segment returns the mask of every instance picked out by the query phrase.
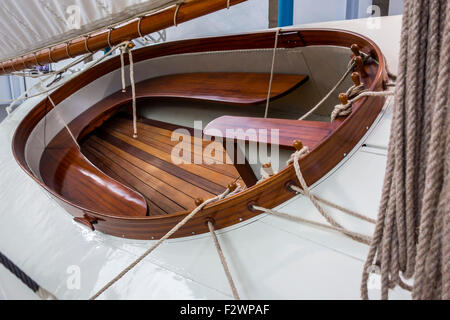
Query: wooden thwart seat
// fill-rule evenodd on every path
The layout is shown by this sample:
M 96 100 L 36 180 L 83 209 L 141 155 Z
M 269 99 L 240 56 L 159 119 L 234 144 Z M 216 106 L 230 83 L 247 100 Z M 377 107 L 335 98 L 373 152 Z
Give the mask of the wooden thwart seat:
M 159 77 L 147 80 L 139 83 L 136 88 L 137 96 L 141 96 L 157 98 L 182 98 L 198 100 L 212 101 L 225 103 L 250 105 L 262 103 L 267 99 L 270 78 L 270 74 L 258 73 L 192 73 L 190 74 L 178 74 Z M 275 74 L 273 80 L 270 98 L 275 99 L 280 97 L 288 93 L 308 80 L 307 75 L 283 74 Z
M 277 129 L 279 132 L 277 144 L 283 148 L 293 148 L 293 141 L 298 139 L 311 149 L 315 147 L 332 132 L 334 125 L 331 123 L 323 122 L 283 119 L 271 119 L 248 117 L 224 116 L 211 121 L 204 130 L 205 135 L 230 139 L 258 142 L 272 144 L 271 137 L 271 132 Z M 266 142 L 265 137 L 259 137 L 259 130 L 267 130 L 267 136 L 268 140 Z M 251 129 L 255 130 L 256 135 L 249 134 Z M 247 135 L 242 135 L 241 132 L 247 132 Z

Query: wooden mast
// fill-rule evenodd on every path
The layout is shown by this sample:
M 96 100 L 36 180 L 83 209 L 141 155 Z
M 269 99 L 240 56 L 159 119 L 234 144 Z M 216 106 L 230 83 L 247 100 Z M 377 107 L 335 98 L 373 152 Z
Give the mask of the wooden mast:
M 22 70 L 40 65 L 43 65 L 82 55 L 87 53 L 101 50 L 109 47 L 109 43 L 115 45 L 125 41 L 140 37 L 139 30 L 139 19 L 136 20 L 116 29 L 111 30 L 110 35 L 107 30 L 88 37 L 80 37 L 67 44 L 56 45 L 24 56 L 5 61 L 0 64 L 0 75 Z M 140 25 L 141 34 L 146 35 L 175 25 L 175 21 L 179 24 L 199 17 L 228 7 L 228 0 L 187 0 L 179 5 L 177 13 L 177 5 L 172 6 L 150 15 L 142 17 Z M 229 0 L 229 6 L 238 4 L 247 0 Z

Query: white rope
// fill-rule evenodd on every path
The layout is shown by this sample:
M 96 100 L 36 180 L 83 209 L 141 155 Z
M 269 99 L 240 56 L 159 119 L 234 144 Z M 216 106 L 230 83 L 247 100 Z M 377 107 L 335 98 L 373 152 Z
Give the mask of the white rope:
M 175 233 L 191 219 L 206 206 L 211 203 L 219 201 L 227 197 L 235 194 L 240 191 L 240 185 L 238 184 L 236 189 L 233 192 L 229 189 L 225 190 L 225 192 L 215 197 L 209 199 L 202 203 L 176 225 L 165 235 L 152 246 L 138 258 L 109 282 L 106 285 L 90 298 L 90 300 L 94 300 L 97 298 L 132 269 L 146 257 L 157 248 L 166 240 L 172 236 Z
M 346 71 L 333 88 L 329 91 L 325 97 L 312 108 L 304 115 L 298 119 L 300 120 L 304 120 L 310 116 L 313 113 L 321 106 L 322 106 L 325 101 L 330 97 L 332 93 L 334 93 L 337 89 L 344 81 L 353 69 L 355 65 L 355 61 L 351 60 Z
M 221 247 L 214 229 L 213 223 L 210 221 L 208 221 L 207 224 L 211 235 L 218 254 L 223 268 L 230 286 L 232 290 L 233 296 L 235 300 L 240 300 L 240 298 L 236 287 L 230 271 L 224 254 Z
M 35 293 L 37 296 L 43 300 L 58 300 L 54 295 L 45 289 L 41 287 L 39 287 L 39 288 Z
M 134 66 L 132 50 L 131 50 L 127 47 L 129 57 L 130 71 L 130 78 L 132 93 L 132 101 L 133 121 L 133 138 L 137 139 L 138 138 L 137 127 L 137 121 L 136 100 L 136 93 L 134 75 Z
M 395 95 L 395 91 L 384 91 L 376 92 L 368 91 L 364 91 L 352 99 L 348 101 L 348 103 L 344 105 L 343 104 L 337 105 L 335 107 L 331 114 L 331 122 L 332 122 L 339 116 L 344 116 L 349 115 L 352 111 L 352 104 L 358 100 L 364 97 L 380 97 L 391 96 Z
M 178 26 L 177 21 L 178 13 L 181 6 L 181 4 L 185 1 L 181 1 L 177 3 L 176 6 L 175 12 L 174 15 L 174 26 L 176 27 Z
M 261 179 L 256 183 L 260 183 L 263 181 L 268 179 L 274 175 L 275 173 L 270 162 L 266 164 L 262 165 L 260 169 Z
M 122 88 L 122 92 L 126 92 L 125 74 L 125 69 L 124 54 L 124 50 L 126 50 L 122 47 L 120 48 L 120 52 L 121 70 L 121 74 Z
M 55 104 L 53 100 L 49 94 L 47 94 L 47 98 L 51 103 L 56 113 L 56 115 L 58 118 L 64 125 L 69 134 L 74 142 L 78 149 L 80 149 L 80 147 L 75 137 L 72 132 L 68 126 L 66 122 L 61 116 L 58 109 Z M 47 114 L 44 116 L 47 117 Z M 44 127 L 44 131 L 45 133 L 45 129 Z
M 300 168 L 299 160 L 304 157 L 309 153 L 309 149 L 305 146 L 300 150 L 294 153 L 289 160 L 288 163 L 289 164 L 293 163 L 296 174 L 304 193 L 311 201 L 318 211 L 334 228 L 338 228 L 341 232 L 356 241 L 367 244 L 370 244 L 369 238 L 353 232 L 346 229 L 337 222 L 326 212 L 312 192 L 310 190 L 304 178 Z
M 281 30 L 281 28 L 277 28 L 276 30 L 275 37 L 275 42 L 273 52 L 271 68 L 271 72 L 270 76 L 269 87 L 267 97 L 265 112 L 264 118 L 267 118 L 268 116 L 269 106 L 270 102 L 270 98 L 272 87 L 274 73 L 274 69 L 276 54 L 278 43 L 279 34 Z
M 347 230 L 341 227 L 337 227 L 317 222 L 288 214 L 273 210 L 257 206 L 253 206 L 254 209 L 260 211 L 267 213 L 300 223 L 303 223 L 318 227 L 336 231 L 350 235 L 361 242 L 368 245 L 370 244 L 371 238 L 363 234 Z
M 376 223 L 376 220 L 368 217 L 364 215 L 358 213 L 354 211 L 341 206 L 337 204 L 320 197 L 315 194 L 312 195 L 316 198 L 316 200 L 326 205 L 341 211 L 345 213 L 365 221 L 374 224 Z M 300 188 L 294 185 L 290 185 L 291 189 L 300 194 L 306 196 L 305 192 Z
M 117 22 L 108 26 L 99 28 L 95 30 L 92 30 L 86 33 L 79 34 L 71 38 L 55 43 L 50 46 L 53 48 L 66 43 L 67 41 L 71 42 L 78 39 L 83 38 L 87 36 L 94 35 L 102 32 L 109 28 L 113 28 L 124 25 L 126 23 L 130 23 L 143 15 L 146 16 L 160 11 L 170 7 L 177 3 L 185 1 L 179 1 L 174 0 L 147 11 L 143 13 L 141 12 L 137 14 Z M 27 51 L 19 52 L 19 55 L 25 56 L 39 52 L 49 48 L 46 44 L 45 46 L 37 48 L 32 51 Z M 16 58 L 10 56 L 0 62 L 0 63 L 7 62 Z

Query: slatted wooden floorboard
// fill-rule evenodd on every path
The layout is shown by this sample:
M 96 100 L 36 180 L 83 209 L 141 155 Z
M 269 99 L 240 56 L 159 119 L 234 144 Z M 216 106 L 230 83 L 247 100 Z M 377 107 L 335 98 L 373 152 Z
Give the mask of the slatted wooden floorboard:
M 194 209 L 196 198 L 208 199 L 223 192 L 228 184 L 237 180 L 241 185 L 245 185 L 232 164 L 173 164 L 171 157 L 172 150 L 180 141 L 171 141 L 172 132 L 176 127 L 155 121 L 139 120 L 138 125 L 139 138 L 132 139 L 133 127 L 131 119 L 126 115 L 118 114 L 106 122 L 86 138 L 81 145 L 83 154 L 96 166 L 111 177 L 124 185 L 141 193 L 147 201 L 149 215 L 158 215 Z M 195 155 L 201 155 L 199 148 L 205 149 L 211 142 L 206 140 L 192 139 L 191 144 L 191 158 L 193 163 Z M 210 159 L 219 158 L 226 160 L 228 155 L 219 144 L 214 154 L 205 157 Z M 183 144 L 187 146 L 189 140 L 184 139 Z M 194 147 L 194 141 L 197 141 L 197 148 Z

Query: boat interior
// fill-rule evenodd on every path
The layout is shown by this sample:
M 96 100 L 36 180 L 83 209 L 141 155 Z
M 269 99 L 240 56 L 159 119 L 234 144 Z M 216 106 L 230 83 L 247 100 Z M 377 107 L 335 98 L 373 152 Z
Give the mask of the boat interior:
M 261 177 L 260 170 L 262 165 L 270 161 L 275 171 L 282 170 L 294 150 L 293 141 L 299 139 L 312 150 L 328 138 L 343 120 L 330 121 L 330 114 L 338 101 L 336 92 L 306 120 L 297 120 L 325 96 L 347 70 L 352 54 L 349 46 L 331 45 L 294 46 L 274 49 L 270 48 L 215 50 L 174 54 L 145 58 L 137 53 L 137 61 L 134 66 L 137 103 L 137 138 L 133 138 L 133 128 L 130 87 L 123 93 L 121 86 L 121 71 L 116 58 L 110 72 L 101 71 L 100 76 L 77 84 L 70 95 L 61 99 L 55 108 L 46 100 L 45 115 L 29 128 L 28 136 L 23 145 L 26 167 L 39 182 L 66 204 L 77 209 L 83 223 L 92 228 L 92 222 L 86 213 L 114 218 L 121 217 L 139 218 L 172 215 L 188 212 L 196 207 L 199 199 L 207 199 L 222 193 L 231 183 L 238 183 L 243 187 L 252 188 Z M 278 142 L 259 141 L 276 148 L 281 156 L 271 158 L 270 151 L 249 164 L 235 165 L 225 161 L 221 164 L 212 162 L 174 164 L 171 157 L 174 147 L 180 143 L 191 144 L 191 159 L 203 153 L 204 158 L 229 158 L 223 144 L 216 141 L 214 152 L 205 152 L 213 139 L 233 137 L 215 134 L 225 128 L 242 129 L 252 128 L 279 129 Z M 379 71 L 376 65 L 366 67 L 372 71 L 360 80 L 370 87 Z M 273 54 L 275 58 L 268 117 L 264 118 L 269 89 Z M 344 92 L 353 85 L 349 76 L 338 90 Z M 189 135 L 194 134 L 194 126 L 206 135 L 190 139 Z M 173 132 L 183 132 L 174 139 Z M 250 147 L 248 142 L 239 151 Z

